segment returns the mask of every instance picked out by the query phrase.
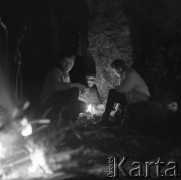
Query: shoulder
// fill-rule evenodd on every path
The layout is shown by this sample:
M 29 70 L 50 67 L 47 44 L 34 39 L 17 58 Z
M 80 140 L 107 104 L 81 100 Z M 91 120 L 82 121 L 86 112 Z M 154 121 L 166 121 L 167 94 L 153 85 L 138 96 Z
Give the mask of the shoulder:
M 50 68 L 49 75 L 58 75 L 62 74 L 62 70 L 61 72 L 60 68 L 56 67 L 53 67 L 51 70 Z
M 132 68 L 128 70 L 128 74 L 134 75 L 139 73 L 134 69 Z
M 53 80 L 61 79 L 61 78 L 63 75 L 61 70 L 59 69 L 61 68 L 56 67 L 52 67 L 54 68 L 50 69 L 50 71 L 49 71 L 47 76 L 49 76 L 47 77 Z
M 134 69 L 130 69 L 128 72 L 128 76 L 136 78 L 136 77 L 140 77 L 140 74 Z
M 54 67 L 52 68 L 51 68 L 50 72 L 53 72 L 51 73 L 56 72 L 61 72 L 60 68 L 58 67 Z
M 137 72 L 133 69 L 129 69 L 126 73 L 125 71 L 125 75 L 126 79 L 133 78 L 137 75 Z

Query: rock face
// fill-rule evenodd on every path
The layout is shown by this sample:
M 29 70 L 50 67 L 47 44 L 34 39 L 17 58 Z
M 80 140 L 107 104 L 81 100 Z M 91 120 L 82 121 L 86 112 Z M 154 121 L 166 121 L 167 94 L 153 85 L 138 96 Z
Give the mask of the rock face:
M 110 65 L 114 60 L 120 58 L 126 61 L 132 61 L 132 48 L 130 40 L 130 31 L 129 26 L 128 19 L 123 12 L 123 5 L 121 0 L 116 0 L 112 1 L 108 0 L 103 0 L 99 1 L 95 1 L 96 7 L 96 11 L 94 16 L 90 18 L 89 23 L 89 51 L 92 55 L 96 63 L 97 75 L 97 80 L 96 82 L 102 101 L 106 101 L 109 89 L 113 88 L 118 81 L 113 72 Z

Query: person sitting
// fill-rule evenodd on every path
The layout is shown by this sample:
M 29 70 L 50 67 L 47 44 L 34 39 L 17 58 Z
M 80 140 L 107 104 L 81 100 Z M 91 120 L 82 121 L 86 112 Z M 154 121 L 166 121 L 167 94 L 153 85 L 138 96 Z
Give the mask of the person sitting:
M 84 102 L 88 105 L 90 104 L 94 106 L 95 107 L 100 104 L 100 98 L 99 93 L 97 87 L 95 83 L 95 77 L 96 77 L 95 73 L 88 73 L 86 76 L 86 86 L 85 93 L 80 94 L 79 96 L 79 100 L 80 100 Z
M 41 96 L 40 97 L 40 102 L 43 107 L 44 111 L 45 110 L 51 107 L 53 112 L 56 115 L 53 117 L 57 117 L 61 108 L 65 108 L 66 107 L 69 109 L 70 113 L 69 112 L 70 117 L 68 117 L 72 120 L 75 119 L 79 112 L 84 111 L 86 107 L 84 102 L 78 101 L 79 91 L 84 92 L 85 90 L 85 86 L 79 83 L 71 83 L 69 73 L 72 68 L 74 65 L 75 57 L 76 57 L 73 53 L 67 52 L 62 57 L 58 64 L 49 71 L 46 77 Z
M 110 123 L 109 119 L 110 113 L 113 109 L 115 103 L 120 103 L 120 105 L 126 105 L 131 104 L 142 101 L 147 101 L 150 97 L 150 93 L 148 88 L 144 80 L 143 79 L 136 70 L 132 68 L 132 64 L 128 64 L 123 61 L 124 60 L 118 59 L 114 61 L 113 61 L 111 65 L 116 74 L 119 78 L 120 82 L 119 83 L 115 88 L 110 90 L 108 94 L 108 97 L 104 114 L 103 115 L 100 124 L 106 125 L 106 124 Z

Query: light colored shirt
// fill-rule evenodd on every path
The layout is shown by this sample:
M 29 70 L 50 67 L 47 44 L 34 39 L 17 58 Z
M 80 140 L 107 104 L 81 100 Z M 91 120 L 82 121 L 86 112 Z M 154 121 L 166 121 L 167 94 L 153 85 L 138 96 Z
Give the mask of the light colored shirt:
M 149 99 L 150 95 L 149 89 L 148 88 L 145 82 L 141 76 L 140 76 L 136 70 L 132 69 L 131 68 L 128 72 L 124 73 L 123 74 L 120 79 L 120 84 L 114 88 L 121 93 L 125 93 L 126 97 L 127 100 L 129 104 L 141 101 L 145 101 Z
M 52 69 L 51 69 L 48 73 L 46 77 L 42 92 L 41 96 L 40 97 L 40 102 L 41 104 L 45 103 L 48 98 L 53 94 L 59 91 L 64 91 L 70 89 L 70 77 L 68 73 L 62 71 L 60 68 L 56 67 Z

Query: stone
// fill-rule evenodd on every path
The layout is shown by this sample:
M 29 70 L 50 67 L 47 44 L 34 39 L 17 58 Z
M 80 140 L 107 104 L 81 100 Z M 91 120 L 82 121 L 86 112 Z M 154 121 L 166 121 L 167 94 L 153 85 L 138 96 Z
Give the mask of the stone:
M 126 16 L 123 11 L 123 6 L 122 1 L 118 0 L 111 1 L 105 0 L 104 3 L 101 1 L 96 1 L 96 5 L 97 7 L 95 16 L 92 16 L 89 21 L 89 33 L 88 37 L 89 43 L 89 48 L 88 50 L 92 55 L 96 63 L 97 75 L 97 80 L 96 82 L 100 95 L 102 101 L 106 101 L 109 89 L 113 88 L 118 82 L 118 80 L 112 70 L 110 64 L 116 59 L 122 59 L 126 61 L 132 61 L 132 47 L 130 37 L 130 31 L 128 18 Z

